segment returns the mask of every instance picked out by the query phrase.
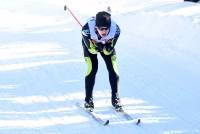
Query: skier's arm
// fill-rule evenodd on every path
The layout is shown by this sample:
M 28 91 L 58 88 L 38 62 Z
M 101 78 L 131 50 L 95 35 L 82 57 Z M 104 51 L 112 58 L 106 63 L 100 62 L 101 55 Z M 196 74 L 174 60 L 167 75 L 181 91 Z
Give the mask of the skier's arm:
M 111 39 L 106 42 L 105 47 L 103 51 L 105 55 L 107 55 L 111 54 L 113 50 L 120 35 L 120 29 L 118 25 L 117 24 L 117 28 L 114 38 Z
M 91 54 L 97 54 L 98 52 L 96 49 L 95 41 L 94 43 L 90 38 L 90 33 L 89 29 L 88 24 L 87 24 L 83 26 L 82 31 L 82 38 L 84 43 L 88 50 Z

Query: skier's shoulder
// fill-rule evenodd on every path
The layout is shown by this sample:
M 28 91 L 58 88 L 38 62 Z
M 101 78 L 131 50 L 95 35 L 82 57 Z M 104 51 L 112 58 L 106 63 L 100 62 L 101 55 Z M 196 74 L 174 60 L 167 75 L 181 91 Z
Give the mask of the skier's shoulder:
M 90 34 L 90 29 L 91 23 L 95 23 L 95 17 L 92 17 L 88 19 L 86 23 L 82 28 L 82 34 L 86 36 L 89 36 Z
M 118 24 L 113 20 L 111 20 L 111 31 L 115 33 L 115 36 L 120 35 L 120 28 Z
M 119 26 L 120 25 L 116 24 L 116 35 L 120 35 L 120 31 L 121 31 Z
M 89 27 L 87 22 L 82 28 L 82 35 L 87 36 L 91 35 L 90 34 L 90 32 Z

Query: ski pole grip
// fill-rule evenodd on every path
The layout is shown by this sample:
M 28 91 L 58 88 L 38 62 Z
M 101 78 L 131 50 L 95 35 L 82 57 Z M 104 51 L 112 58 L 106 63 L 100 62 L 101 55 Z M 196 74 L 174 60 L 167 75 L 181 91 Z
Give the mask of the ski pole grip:
M 65 4 L 64 8 L 65 12 L 67 10 L 67 6 Z

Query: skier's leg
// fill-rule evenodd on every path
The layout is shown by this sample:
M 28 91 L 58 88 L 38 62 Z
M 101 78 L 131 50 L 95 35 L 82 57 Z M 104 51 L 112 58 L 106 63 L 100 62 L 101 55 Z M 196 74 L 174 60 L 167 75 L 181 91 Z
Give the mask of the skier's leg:
M 92 106 L 93 107 L 94 107 L 93 102 L 93 97 L 92 92 L 93 94 L 93 89 L 95 82 L 95 78 L 98 68 L 98 64 L 97 55 L 95 54 L 90 54 L 84 44 L 83 43 L 84 57 L 86 62 L 88 66 L 87 75 L 86 73 L 85 80 L 85 102 Z
M 118 88 L 119 78 L 117 63 L 116 55 L 115 50 L 109 55 L 106 55 L 102 53 L 101 54 L 106 64 L 107 69 L 109 74 L 109 80 L 111 87 L 112 92 L 111 96 L 112 94 L 111 101 L 113 106 L 121 106 L 120 101 Z

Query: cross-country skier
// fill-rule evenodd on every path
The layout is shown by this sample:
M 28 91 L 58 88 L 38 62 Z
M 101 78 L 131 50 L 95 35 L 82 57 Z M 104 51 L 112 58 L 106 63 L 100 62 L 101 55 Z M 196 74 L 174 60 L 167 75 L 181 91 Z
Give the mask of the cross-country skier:
M 82 44 L 84 53 L 84 57 L 86 62 L 88 66 L 88 70 L 87 74 L 85 78 L 85 102 L 84 107 L 89 109 L 93 109 L 94 108 L 93 97 L 93 89 L 95 82 L 95 78 L 98 68 L 98 63 L 97 54 L 100 53 L 106 64 L 107 69 L 109 74 L 109 80 L 111 87 L 111 102 L 114 107 L 114 108 L 118 109 L 122 107 L 120 101 L 118 87 L 119 77 L 117 67 L 116 55 L 115 48 L 114 48 L 118 39 L 120 35 L 120 29 L 118 25 L 111 19 L 111 15 L 107 12 L 103 11 L 102 12 L 98 12 L 95 17 L 93 17 L 83 26 L 82 31 Z

